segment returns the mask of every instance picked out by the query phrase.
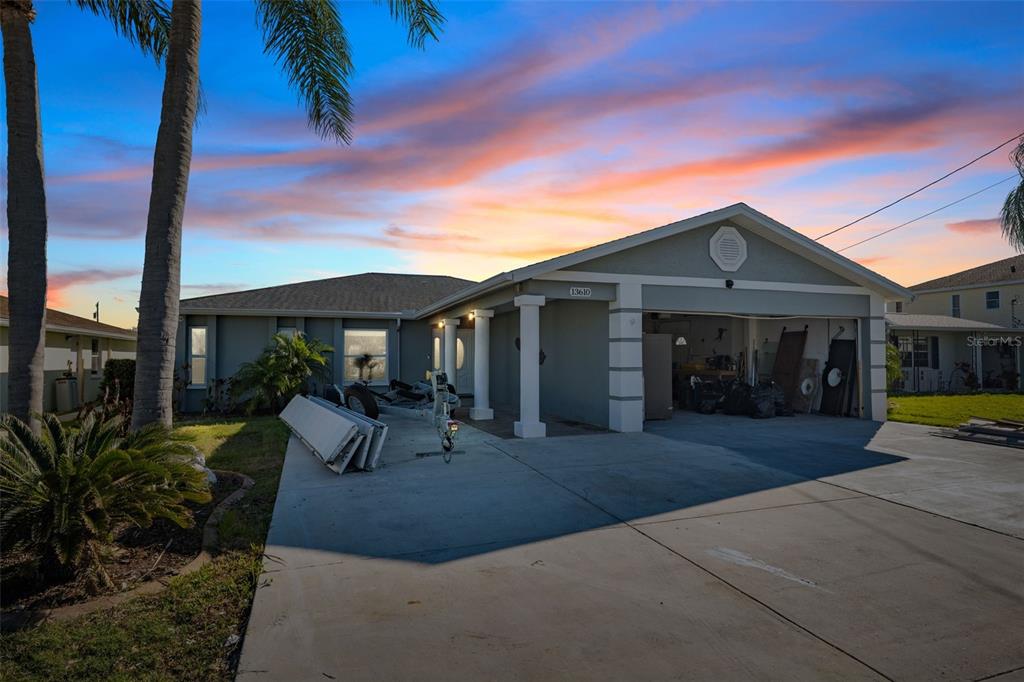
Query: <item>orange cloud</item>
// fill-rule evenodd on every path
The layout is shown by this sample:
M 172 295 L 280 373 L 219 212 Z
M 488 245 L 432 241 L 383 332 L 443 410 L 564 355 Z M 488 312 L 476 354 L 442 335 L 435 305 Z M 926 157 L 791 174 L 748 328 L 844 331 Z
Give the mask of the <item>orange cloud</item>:
M 994 218 L 992 219 L 977 219 L 961 221 L 946 224 L 946 229 L 957 233 L 970 235 L 996 233 L 1001 229 L 1001 220 Z
M 47 274 L 47 305 L 52 306 L 64 305 L 67 292 L 80 286 L 98 283 L 103 283 L 113 280 L 141 275 L 141 271 L 137 269 L 108 269 L 96 268 L 52 273 Z

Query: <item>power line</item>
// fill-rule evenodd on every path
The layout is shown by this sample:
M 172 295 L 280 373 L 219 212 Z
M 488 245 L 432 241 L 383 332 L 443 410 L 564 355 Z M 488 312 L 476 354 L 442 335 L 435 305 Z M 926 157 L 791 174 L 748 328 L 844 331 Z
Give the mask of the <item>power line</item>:
M 942 181 L 977 162 L 1024 135 L 1022 131 L 999 145 L 952 171 L 914 191 L 909 193 L 890 203 L 847 224 L 832 230 L 813 239 L 818 241 L 858 223 L 909 198 Z
M 836 250 L 837 253 L 842 252 L 887 234 L 939 212 L 973 197 L 1008 181 L 1018 177 L 1014 175 L 1006 178 L 973 193 L 963 197 L 941 207 L 901 224 L 878 233 L 855 243 Z

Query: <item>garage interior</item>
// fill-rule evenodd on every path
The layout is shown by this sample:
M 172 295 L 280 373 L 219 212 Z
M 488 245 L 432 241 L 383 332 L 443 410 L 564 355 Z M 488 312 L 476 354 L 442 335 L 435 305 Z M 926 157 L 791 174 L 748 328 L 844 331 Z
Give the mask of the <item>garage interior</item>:
M 754 387 L 777 386 L 785 400 L 785 409 L 779 408 L 779 414 L 821 413 L 837 416 L 860 416 L 863 402 L 857 320 L 810 317 L 782 317 L 675 313 L 648 311 L 643 314 L 643 361 L 645 420 L 669 419 L 677 409 L 710 412 L 722 410 L 724 402 L 718 399 L 713 410 L 709 402 L 728 393 L 736 381 Z

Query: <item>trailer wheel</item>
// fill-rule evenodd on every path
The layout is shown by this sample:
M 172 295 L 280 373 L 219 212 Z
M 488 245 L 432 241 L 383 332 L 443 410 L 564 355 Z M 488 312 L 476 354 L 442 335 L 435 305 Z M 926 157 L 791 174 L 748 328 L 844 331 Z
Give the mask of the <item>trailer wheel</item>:
M 372 419 L 377 419 L 379 416 L 379 408 L 375 396 L 364 386 L 358 384 L 354 384 L 345 388 L 344 393 L 344 405 L 352 410 L 363 414 Z

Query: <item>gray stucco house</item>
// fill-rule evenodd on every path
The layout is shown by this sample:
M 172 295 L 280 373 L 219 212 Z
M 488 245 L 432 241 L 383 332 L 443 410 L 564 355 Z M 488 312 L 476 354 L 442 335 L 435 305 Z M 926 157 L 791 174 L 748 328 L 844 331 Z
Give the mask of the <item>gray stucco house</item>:
M 183 404 L 187 410 L 200 410 L 209 382 L 230 377 L 242 362 L 255 358 L 276 331 L 300 330 L 335 347 L 331 373 L 338 385 L 360 378 L 352 356 L 370 352 L 378 361 L 371 382 L 420 379 L 430 369 L 445 368 L 459 392 L 473 394 L 472 419 L 490 419 L 495 408 L 509 409 L 516 417 L 514 432 L 521 437 L 545 436 L 545 417 L 579 421 L 619 431 L 642 431 L 645 418 L 645 387 L 672 381 L 669 375 L 713 355 L 741 358 L 735 372 L 751 381 L 767 373 L 782 330 L 807 330 L 803 357 L 823 367 L 833 339 L 847 339 L 856 346 L 855 392 L 850 412 L 865 419 L 885 420 L 885 303 L 910 299 L 910 291 L 741 203 L 502 274 L 478 283 L 447 277 L 374 273 L 182 300 L 177 346 L 178 366 L 189 365 L 192 376 Z M 672 335 L 671 363 L 644 362 L 645 334 Z

